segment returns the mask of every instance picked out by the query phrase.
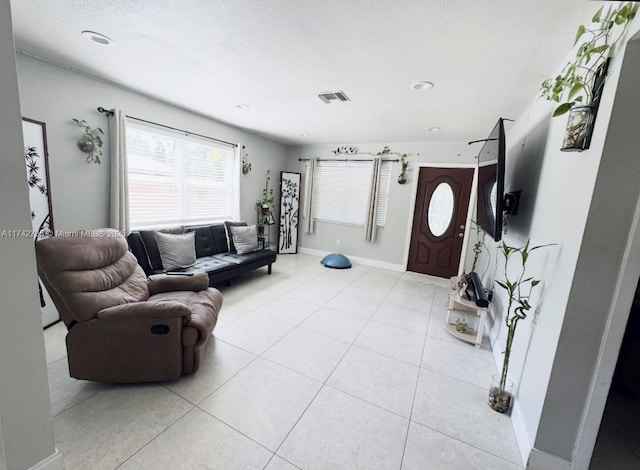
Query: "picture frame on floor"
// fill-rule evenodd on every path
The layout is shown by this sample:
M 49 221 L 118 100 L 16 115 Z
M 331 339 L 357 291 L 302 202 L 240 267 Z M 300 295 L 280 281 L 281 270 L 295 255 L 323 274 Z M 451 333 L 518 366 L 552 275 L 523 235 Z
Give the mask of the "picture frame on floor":
M 280 208 L 278 246 L 278 254 L 293 254 L 297 253 L 297 246 L 299 213 L 300 191 L 301 173 L 281 171 L 280 176 Z

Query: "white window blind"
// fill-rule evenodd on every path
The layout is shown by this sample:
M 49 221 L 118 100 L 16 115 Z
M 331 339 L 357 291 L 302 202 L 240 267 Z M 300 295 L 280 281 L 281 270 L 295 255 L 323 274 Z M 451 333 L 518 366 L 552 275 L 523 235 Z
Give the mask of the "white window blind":
M 135 121 L 127 121 L 127 163 L 130 219 L 132 229 L 177 225 L 194 225 L 232 219 L 235 199 L 239 196 L 234 177 L 234 147 L 194 136 Z
M 314 218 L 320 221 L 363 226 L 367 210 L 372 174 L 372 161 L 358 161 L 339 162 L 319 160 L 316 170 L 314 192 Z M 383 227 L 385 222 L 391 170 L 391 162 L 383 162 L 380 183 L 380 191 L 376 221 L 377 226 Z

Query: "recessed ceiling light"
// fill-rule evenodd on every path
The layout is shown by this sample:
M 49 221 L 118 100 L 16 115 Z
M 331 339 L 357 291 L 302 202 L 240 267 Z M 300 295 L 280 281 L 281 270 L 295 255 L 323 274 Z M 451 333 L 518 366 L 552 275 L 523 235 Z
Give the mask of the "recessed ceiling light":
M 440 131 L 440 128 L 438 127 L 432 127 L 428 129 L 426 129 L 430 132 L 435 132 Z
M 103 45 L 110 45 L 114 41 L 108 37 L 102 34 L 92 31 L 85 30 L 81 33 L 86 39 L 98 44 Z
M 239 109 L 249 109 L 250 107 L 249 105 L 245 104 L 236 104 L 236 107 Z
M 412 84 L 411 83 L 411 88 L 418 91 L 427 90 L 433 88 L 434 84 L 432 82 L 424 81 L 420 81 Z

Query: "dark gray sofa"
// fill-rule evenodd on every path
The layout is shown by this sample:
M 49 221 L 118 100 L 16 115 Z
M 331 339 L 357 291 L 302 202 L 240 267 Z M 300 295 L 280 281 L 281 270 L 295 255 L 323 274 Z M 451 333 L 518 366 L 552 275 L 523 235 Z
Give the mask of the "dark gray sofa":
M 238 254 L 234 251 L 230 252 L 224 223 L 211 225 L 185 228 L 184 232 L 195 231 L 196 264 L 180 271 L 185 273 L 202 272 L 208 272 L 210 286 L 226 281 L 229 285 L 232 278 L 249 272 L 267 265 L 267 273 L 271 274 L 273 264 L 276 260 L 276 254 L 273 250 L 263 249 L 248 253 Z M 146 231 L 135 231 L 128 235 L 127 239 L 130 249 L 147 276 L 163 272 L 162 262 L 155 239 L 155 231 L 150 230 Z

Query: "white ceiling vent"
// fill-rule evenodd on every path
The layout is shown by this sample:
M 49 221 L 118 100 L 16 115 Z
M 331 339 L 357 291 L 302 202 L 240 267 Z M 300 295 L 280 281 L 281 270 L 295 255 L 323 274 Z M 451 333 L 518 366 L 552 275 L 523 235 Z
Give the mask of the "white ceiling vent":
M 318 95 L 319 98 L 324 102 L 329 104 L 333 101 L 340 101 L 345 102 L 350 100 L 343 91 L 336 91 L 334 92 L 325 92 Z

